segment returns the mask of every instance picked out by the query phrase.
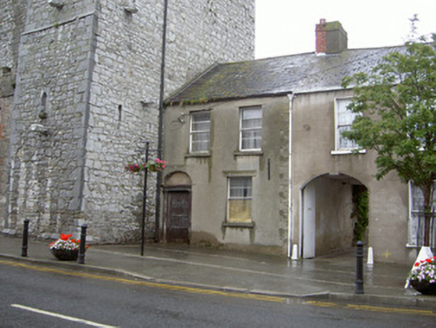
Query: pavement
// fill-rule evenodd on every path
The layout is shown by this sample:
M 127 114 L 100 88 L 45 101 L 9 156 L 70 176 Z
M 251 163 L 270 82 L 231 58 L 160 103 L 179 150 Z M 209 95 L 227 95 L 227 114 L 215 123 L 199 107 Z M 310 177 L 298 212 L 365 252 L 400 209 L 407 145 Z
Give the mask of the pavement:
M 405 282 L 412 265 L 391 264 L 375 262 L 372 266 L 367 264 L 365 253 L 364 266 L 364 294 L 356 294 L 356 258 L 354 250 L 329 256 L 318 257 L 314 259 L 294 260 L 284 257 L 211 248 L 156 243 L 145 244 L 143 257 L 140 245 L 92 245 L 86 252 L 84 265 L 74 262 L 57 260 L 49 251 L 48 242 L 29 240 L 27 252 L 27 257 L 22 257 L 22 239 L 0 234 L 0 258 L 59 268 L 119 276 L 156 282 L 206 289 L 295 298 L 364 303 L 374 305 L 428 308 L 436 310 L 436 296 L 424 296 L 410 288 L 405 289 Z

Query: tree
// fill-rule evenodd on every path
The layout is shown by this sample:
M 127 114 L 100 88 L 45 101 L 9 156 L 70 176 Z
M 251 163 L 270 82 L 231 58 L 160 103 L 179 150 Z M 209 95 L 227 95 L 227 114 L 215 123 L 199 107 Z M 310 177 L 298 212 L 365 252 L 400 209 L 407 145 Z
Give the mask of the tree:
M 350 77 L 345 77 L 342 82 L 343 88 L 353 87 L 354 93 L 353 101 L 348 108 L 355 113 L 362 114 L 356 116 L 350 130 L 343 133 L 344 137 L 356 141 L 360 149 L 373 149 L 377 152 L 376 160 L 377 172 L 375 176 L 379 180 L 392 171 L 396 171 L 402 182 L 406 183 L 411 182 L 422 191 L 424 198 L 423 204 L 425 221 L 424 232 L 424 246 L 429 246 L 430 238 L 430 225 L 433 194 L 436 174 L 436 35 L 433 35 L 433 42 L 427 42 L 423 36 L 416 41 L 409 41 L 402 47 L 384 57 L 374 68 L 370 74 L 358 73 Z

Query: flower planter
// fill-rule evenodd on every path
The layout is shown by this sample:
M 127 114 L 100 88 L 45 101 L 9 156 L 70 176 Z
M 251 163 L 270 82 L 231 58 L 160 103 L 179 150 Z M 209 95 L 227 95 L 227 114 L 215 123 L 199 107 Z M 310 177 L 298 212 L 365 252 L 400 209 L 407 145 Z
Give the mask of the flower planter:
M 417 291 L 423 294 L 424 295 L 436 295 L 436 283 L 430 283 L 429 281 L 425 280 L 420 281 L 418 280 L 410 280 L 410 285 Z
M 58 259 L 62 261 L 76 261 L 78 258 L 79 249 L 74 250 L 70 250 L 54 249 L 50 249 L 51 253 Z

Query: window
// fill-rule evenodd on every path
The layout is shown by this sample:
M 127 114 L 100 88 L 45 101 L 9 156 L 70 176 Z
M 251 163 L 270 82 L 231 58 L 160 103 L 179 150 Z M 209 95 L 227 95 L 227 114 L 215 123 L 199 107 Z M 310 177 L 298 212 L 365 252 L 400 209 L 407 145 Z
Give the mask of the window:
M 411 183 L 409 183 L 409 211 L 408 234 L 408 246 L 415 247 L 419 247 L 423 245 L 424 239 L 424 219 L 422 206 L 424 197 L 423 196 L 422 191 Z M 436 222 L 435 218 L 431 218 L 430 237 L 430 243 L 432 247 L 436 247 Z M 433 204 L 436 204 L 436 194 L 433 197 Z
M 209 152 L 210 128 L 210 112 L 199 112 L 197 113 L 191 113 L 191 121 L 190 144 L 190 153 L 203 152 Z
M 248 107 L 241 109 L 240 132 L 240 150 L 261 150 L 262 130 L 262 110 L 260 106 L 256 106 L 254 107 Z
M 231 223 L 252 223 L 252 177 L 233 177 L 228 179 L 228 212 L 227 221 Z
M 335 103 L 336 121 L 336 150 L 352 150 L 358 148 L 358 145 L 353 141 L 346 138 L 342 136 L 342 131 L 349 131 L 354 120 L 357 115 L 359 115 L 347 109 L 347 107 L 352 101 L 351 97 L 350 99 L 336 99 Z

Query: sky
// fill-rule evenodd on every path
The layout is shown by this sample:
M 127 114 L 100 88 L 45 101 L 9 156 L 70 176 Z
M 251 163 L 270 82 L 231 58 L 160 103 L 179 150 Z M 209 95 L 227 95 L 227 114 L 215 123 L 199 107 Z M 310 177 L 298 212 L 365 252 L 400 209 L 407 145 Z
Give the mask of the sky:
M 256 30 L 255 53 L 256 58 L 262 58 L 310 52 L 315 51 L 315 26 L 323 17 L 328 22 L 339 21 L 348 35 L 348 49 L 403 45 L 411 33 L 411 24 L 410 20 L 416 13 L 419 20 L 416 25 L 418 35 L 425 35 L 436 32 L 436 0 L 301 0 L 256 0 Z

